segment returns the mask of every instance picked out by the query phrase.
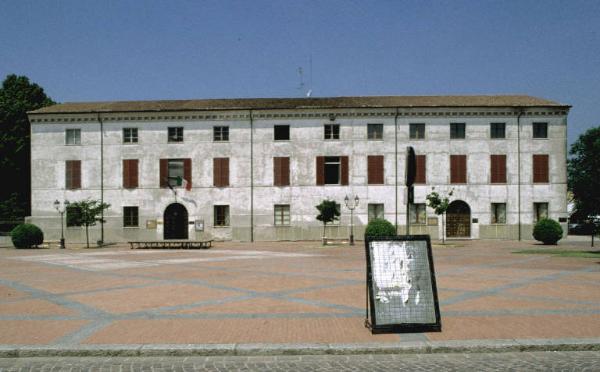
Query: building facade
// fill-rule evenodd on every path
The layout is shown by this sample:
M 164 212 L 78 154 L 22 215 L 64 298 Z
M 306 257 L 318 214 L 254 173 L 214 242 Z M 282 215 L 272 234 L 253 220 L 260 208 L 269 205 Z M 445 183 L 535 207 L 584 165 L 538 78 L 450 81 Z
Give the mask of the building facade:
M 53 201 L 100 199 L 112 206 L 104 214 L 106 222 L 93 228 L 93 238 L 108 241 L 176 239 L 259 240 L 319 240 L 323 234 L 315 206 L 327 198 L 340 204 L 341 220 L 326 228 L 327 237 L 348 238 L 351 213 L 343 198 L 360 198 L 351 221 L 358 239 L 371 218 L 382 217 L 397 225 L 399 234 L 405 231 L 407 215 L 405 177 L 406 147 L 413 146 L 417 156 L 417 173 L 413 205 L 409 213 L 412 233 L 428 233 L 435 239 L 445 233 L 448 238 L 497 239 L 530 239 L 535 220 L 546 216 L 560 221 L 565 229 L 567 212 L 566 192 L 567 116 L 570 106 L 530 96 L 414 96 L 317 98 L 65 103 L 31 111 L 32 215 L 29 220 L 42 228 L 48 240 L 60 237 L 60 220 Z M 426 196 L 433 190 L 443 193 L 454 192 L 443 230 L 442 221 L 426 204 Z M 66 227 L 67 241 L 84 240 L 82 227 Z

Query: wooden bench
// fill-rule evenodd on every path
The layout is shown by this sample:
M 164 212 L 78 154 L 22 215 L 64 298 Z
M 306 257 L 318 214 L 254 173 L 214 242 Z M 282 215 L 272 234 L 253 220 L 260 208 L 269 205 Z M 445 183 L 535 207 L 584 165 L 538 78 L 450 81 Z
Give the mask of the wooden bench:
M 202 241 L 128 241 L 132 249 L 207 249 L 212 247 L 213 240 L 206 240 Z

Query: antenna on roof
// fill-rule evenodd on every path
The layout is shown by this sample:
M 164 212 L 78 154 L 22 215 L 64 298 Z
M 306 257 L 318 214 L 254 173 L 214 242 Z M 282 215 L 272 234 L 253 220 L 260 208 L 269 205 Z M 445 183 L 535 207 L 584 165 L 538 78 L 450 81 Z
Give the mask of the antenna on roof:
M 311 97 L 312 93 L 312 53 L 309 57 L 309 81 L 308 90 L 305 89 L 306 85 L 304 81 L 304 71 L 302 67 L 298 67 L 298 72 L 300 80 L 300 81 L 299 85 L 297 89 L 301 91 L 300 92 L 307 97 Z

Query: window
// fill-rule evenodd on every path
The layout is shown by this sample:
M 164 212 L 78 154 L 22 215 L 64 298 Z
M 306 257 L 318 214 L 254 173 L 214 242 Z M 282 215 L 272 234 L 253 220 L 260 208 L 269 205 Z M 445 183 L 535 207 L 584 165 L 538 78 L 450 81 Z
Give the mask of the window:
M 467 170 L 466 155 L 450 155 L 450 171 L 451 175 L 450 179 L 450 183 L 467 183 Z
M 349 178 L 348 175 L 348 168 L 349 160 L 348 156 L 318 156 L 316 159 L 316 185 L 323 185 L 329 184 L 338 185 L 348 185 Z
M 384 156 L 380 155 L 374 156 L 368 156 L 367 159 L 368 183 L 369 185 L 376 184 L 384 184 Z
M 136 128 L 123 128 L 123 143 L 138 143 L 138 129 Z
M 172 187 L 180 186 L 180 179 L 183 179 L 184 175 L 184 164 L 183 159 L 178 159 L 174 160 L 168 160 L 168 184 Z
M 384 217 L 384 204 L 378 204 L 372 203 L 374 204 L 368 204 L 368 220 L 369 222 L 374 219 L 383 219 Z
M 542 219 L 548 218 L 548 203 L 544 202 L 540 203 L 534 203 L 534 223 Z
M 72 205 L 66 207 L 66 226 L 68 227 L 72 227 L 81 226 L 81 223 L 82 213 L 80 208 Z
M 340 125 L 338 124 L 325 124 L 324 127 L 324 139 L 328 140 L 335 139 L 339 139 L 340 137 Z
M 138 159 L 123 159 L 123 188 L 130 189 L 138 187 Z
M 506 203 L 492 203 L 491 206 L 492 209 L 491 214 L 491 223 L 494 224 L 506 224 Z
M 410 223 L 413 224 L 425 224 L 426 222 L 426 207 L 424 203 L 418 203 L 414 204 L 411 204 L 409 209 L 410 215 Z
M 66 129 L 66 145 L 80 145 L 81 143 L 81 130 L 79 129 Z
M 490 126 L 490 138 L 495 139 L 502 139 L 506 138 L 505 131 L 505 123 L 491 123 Z
M 225 227 L 229 226 L 230 222 L 229 219 L 229 206 L 227 205 L 215 205 L 214 208 L 214 226 L 217 227 Z
M 410 139 L 424 139 L 425 137 L 425 124 L 423 123 L 413 123 L 409 124 L 409 133 Z
M 506 155 L 490 155 L 491 170 L 490 177 L 490 183 L 506 183 Z
M 160 159 L 160 187 L 166 188 L 167 187 L 178 187 L 182 186 L 189 190 L 192 185 L 191 159 Z
M 549 165 L 549 155 L 533 155 L 533 183 L 549 183 L 549 171 L 548 173 Z
M 216 187 L 225 187 L 229 186 L 229 158 L 213 158 L 213 185 Z
M 537 122 L 539 123 L 533 123 L 533 138 L 548 138 L 548 124 L 546 123 L 541 123 Z
M 453 139 L 465 139 L 465 123 L 451 123 L 450 126 L 450 138 Z
M 123 226 L 126 227 L 138 227 L 138 207 L 136 206 L 125 206 L 127 207 L 123 207 Z
M 168 142 L 171 143 L 183 142 L 183 127 L 169 127 L 168 130 Z
M 289 140 L 290 138 L 290 126 L 288 125 L 275 125 L 274 128 L 274 140 L 278 141 L 279 140 Z
M 415 156 L 416 164 L 416 168 L 414 184 L 426 184 L 426 155 L 417 155 Z
M 336 202 L 335 206 L 337 213 L 338 211 L 337 219 L 335 219 L 331 222 L 328 224 L 335 225 L 339 225 L 340 223 L 341 217 L 340 219 L 341 213 L 341 204 L 337 203 Z
M 217 126 L 213 127 L 213 141 L 229 141 L 229 127 L 227 126 Z
M 383 139 L 383 124 L 367 124 L 367 136 L 369 140 L 379 140 Z
M 340 157 L 325 157 L 325 184 L 340 184 L 340 172 L 341 166 Z
M 65 163 L 65 188 L 70 190 L 75 189 L 81 189 L 81 160 L 67 160 Z
M 278 204 L 274 205 L 274 224 L 277 226 L 289 226 L 290 224 L 290 205 L 276 205 Z
M 289 157 L 273 157 L 274 173 L 274 186 L 290 186 L 289 167 Z

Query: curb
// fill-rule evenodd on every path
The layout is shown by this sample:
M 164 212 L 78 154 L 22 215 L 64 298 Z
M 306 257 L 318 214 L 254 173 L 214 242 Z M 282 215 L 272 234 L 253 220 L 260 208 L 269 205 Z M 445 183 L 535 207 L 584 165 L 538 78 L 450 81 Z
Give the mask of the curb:
M 590 339 L 578 339 L 478 340 L 456 341 L 433 341 L 390 343 L 342 344 L 195 344 L 151 345 L 138 344 L 130 345 L 64 345 L 36 346 L 28 345 L 18 346 L 4 345 L 0 346 L 0 358 L 40 357 L 115 357 L 172 356 L 282 356 L 305 355 L 346 355 L 369 354 L 420 354 L 443 353 L 490 353 L 513 352 L 554 351 L 600 351 L 600 337 Z

